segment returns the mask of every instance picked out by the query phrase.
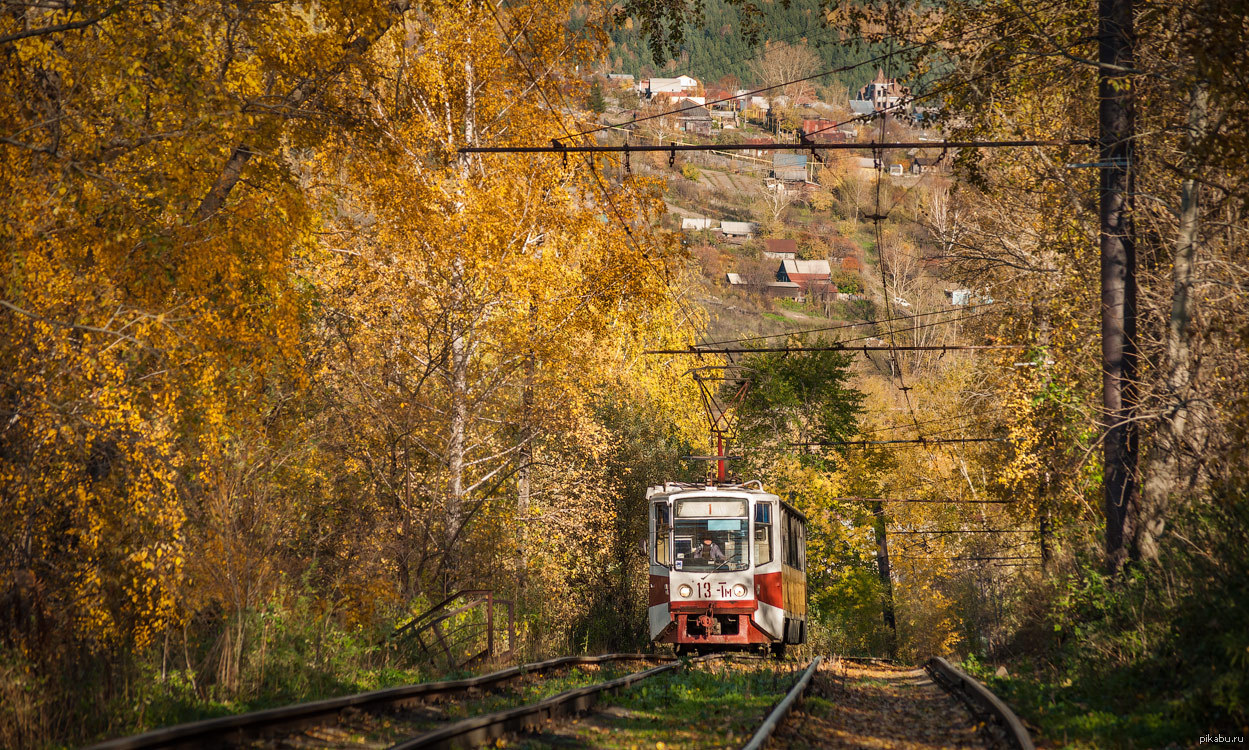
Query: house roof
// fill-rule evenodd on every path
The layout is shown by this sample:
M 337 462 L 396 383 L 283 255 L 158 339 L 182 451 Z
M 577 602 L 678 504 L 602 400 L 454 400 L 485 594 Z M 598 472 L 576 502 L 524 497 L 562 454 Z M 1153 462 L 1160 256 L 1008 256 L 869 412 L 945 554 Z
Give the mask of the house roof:
M 721 231 L 726 234 L 730 234 L 745 235 L 753 233 L 755 227 L 752 222 L 721 221 Z
M 710 111 L 706 107 L 702 97 L 692 98 L 688 97 L 680 99 L 677 105 L 680 110 L 679 114 L 684 118 L 691 119 L 711 119 Z
M 776 238 L 770 238 L 764 240 L 765 247 L 768 252 L 774 252 L 797 253 L 798 250 L 796 240 L 792 239 Z
M 816 276 L 827 277 L 831 274 L 830 263 L 826 260 L 782 260 L 782 267 L 786 275 L 791 277 L 798 276 Z
M 699 218 L 683 217 L 681 226 L 682 230 L 702 230 L 714 228 L 715 220 L 707 218 Z
M 745 283 L 739 273 L 730 272 L 726 274 L 727 280 L 730 285 L 744 285 Z

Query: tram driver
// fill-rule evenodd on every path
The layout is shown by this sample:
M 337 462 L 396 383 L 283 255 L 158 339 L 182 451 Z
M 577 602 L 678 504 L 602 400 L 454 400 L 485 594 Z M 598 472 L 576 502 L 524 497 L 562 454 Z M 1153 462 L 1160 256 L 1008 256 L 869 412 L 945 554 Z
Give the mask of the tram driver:
M 713 542 L 708 534 L 703 540 L 703 544 L 692 553 L 692 558 L 706 560 L 710 562 L 719 562 L 726 561 L 727 557 L 721 548 Z

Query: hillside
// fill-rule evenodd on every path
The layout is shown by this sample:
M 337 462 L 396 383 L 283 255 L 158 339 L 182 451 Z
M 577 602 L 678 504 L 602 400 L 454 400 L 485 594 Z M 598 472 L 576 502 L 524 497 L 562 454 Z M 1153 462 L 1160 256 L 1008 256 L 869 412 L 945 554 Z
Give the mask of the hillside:
M 805 42 L 819 57 L 825 68 L 839 67 L 862 60 L 868 54 L 854 44 L 840 41 L 836 31 L 826 29 L 822 21 L 819 0 L 795 0 L 786 8 L 776 4 L 770 6 L 761 22 L 761 30 L 757 43 L 752 45 L 741 32 L 742 21 L 737 10 L 722 0 L 707 0 L 701 24 L 685 26 L 685 41 L 677 60 L 670 60 L 664 65 L 656 64 L 647 48 L 647 39 L 628 24 L 610 29 L 611 44 L 607 61 L 611 72 L 627 73 L 644 77 L 669 71 L 679 71 L 709 83 L 728 75 L 736 76 L 744 85 L 754 82 L 749 63 L 768 41 Z M 827 86 L 842 84 L 855 89 L 868 81 L 876 71 L 866 67 L 839 77 L 831 76 L 821 83 Z

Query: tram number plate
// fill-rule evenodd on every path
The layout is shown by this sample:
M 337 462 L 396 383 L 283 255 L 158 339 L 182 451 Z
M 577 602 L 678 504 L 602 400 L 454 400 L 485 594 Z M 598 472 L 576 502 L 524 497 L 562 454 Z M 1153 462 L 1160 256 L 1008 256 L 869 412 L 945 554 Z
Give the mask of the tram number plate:
M 694 582 L 695 594 L 696 598 L 712 598 L 713 595 L 719 598 L 729 598 L 731 594 L 731 584 L 724 582 Z

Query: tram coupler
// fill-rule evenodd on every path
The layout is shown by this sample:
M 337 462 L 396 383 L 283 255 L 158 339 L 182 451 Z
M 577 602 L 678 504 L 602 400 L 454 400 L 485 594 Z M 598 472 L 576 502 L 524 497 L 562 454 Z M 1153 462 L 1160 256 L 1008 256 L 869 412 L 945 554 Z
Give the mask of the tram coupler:
M 722 631 L 721 622 L 712 614 L 712 609 L 709 605 L 707 612 L 698 617 L 696 622 L 701 629 L 708 635 L 720 635 Z

